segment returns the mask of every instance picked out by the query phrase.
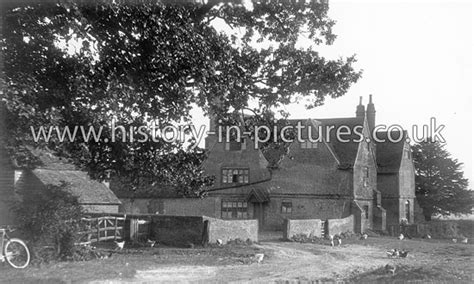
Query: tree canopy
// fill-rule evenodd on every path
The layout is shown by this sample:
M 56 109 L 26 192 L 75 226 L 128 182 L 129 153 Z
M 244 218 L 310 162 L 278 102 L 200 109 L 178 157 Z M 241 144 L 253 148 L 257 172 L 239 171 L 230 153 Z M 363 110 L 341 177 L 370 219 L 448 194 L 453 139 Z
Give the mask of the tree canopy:
M 316 49 L 321 44 L 332 44 L 336 37 L 331 30 L 335 22 L 328 17 L 328 4 L 320 1 L 262 1 L 253 3 L 253 9 L 247 9 L 239 2 L 211 1 L 204 5 L 191 1 L 178 5 L 157 1 L 140 1 L 141 4 L 103 0 L 93 2 L 67 1 L 37 3 L 5 4 L 2 10 L 3 32 L 1 46 L 4 58 L 2 97 L 5 133 L 2 142 L 16 157 L 18 161 L 31 162 L 23 147 L 34 143 L 30 128 L 77 125 L 103 127 L 100 141 L 87 141 L 79 137 L 73 142 L 59 142 L 56 137 L 42 143 L 89 170 L 93 177 L 103 180 L 110 169 L 118 176 L 127 177 L 134 186 L 145 180 L 152 183 L 163 182 L 174 184 L 186 195 L 201 194 L 203 186 L 211 184 L 213 179 L 205 176 L 199 166 L 206 153 L 197 147 L 183 149 L 183 141 L 167 142 L 160 137 L 144 142 L 130 141 L 129 137 L 136 133 L 119 133 L 115 143 L 110 143 L 112 132 L 110 121 L 126 126 L 138 126 L 153 122 L 162 127 L 167 125 L 190 120 L 190 110 L 195 106 L 224 119 L 232 119 L 231 113 L 250 107 L 257 117 L 271 119 L 275 108 L 305 99 L 308 109 L 323 104 L 325 97 L 340 97 L 361 77 L 361 72 L 353 69 L 354 56 L 332 60 L 324 58 Z M 312 42 L 312 47 L 299 48 L 297 41 L 304 36 Z M 220 32 L 217 27 L 224 27 L 232 32 Z
M 416 172 L 415 182 L 416 186 L 416 194 L 420 207 L 422 207 L 425 219 L 430 220 L 432 216 L 437 215 L 464 214 L 471 214 L 474 206 L 474 196 L 472 191 L 468 189 L 468 180 L 463 176 L 462 165 L 457 159 L 452 158 L 450 154 L 439 141 L 433 142 L 428 140 L 419 143 L 413 146 L 413 156 Z

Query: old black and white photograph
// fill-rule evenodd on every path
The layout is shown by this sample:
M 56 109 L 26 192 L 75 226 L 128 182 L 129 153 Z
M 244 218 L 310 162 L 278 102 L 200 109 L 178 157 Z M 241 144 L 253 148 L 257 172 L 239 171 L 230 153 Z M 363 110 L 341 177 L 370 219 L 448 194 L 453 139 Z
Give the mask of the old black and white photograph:
M 474 283 L 473 98 L 474 3 L 468 0 L 274 0 L 0 0 L 0 283 Z

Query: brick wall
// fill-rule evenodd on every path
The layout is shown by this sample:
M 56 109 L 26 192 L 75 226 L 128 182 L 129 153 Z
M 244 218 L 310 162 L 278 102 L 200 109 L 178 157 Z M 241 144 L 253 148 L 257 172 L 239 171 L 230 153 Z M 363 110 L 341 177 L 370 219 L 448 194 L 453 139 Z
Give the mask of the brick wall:
M 179 216 L 201 216 L 220 217 L 221 203 L 219 197 L 207 197 L 202 199 L 196 198 L 138 198 L 134 199 L 128 198 L 120 198 L 122 204 L 120 207 L 120 212 L 131 214 L 153 214 Z
M 352 215 L 350 216 L 345 218 L 339 219 L 331 219 L 327 220 L 328 232 L 328 234 L 333 236 L 341 233 L 351 231 L 349 232 L 354 232 L 354 216 Z
M 285 219 L 283 233 L 283 239 L 289 240 L 293 237 L 299 235 L 304 235 L 308 237 L 322 237 L 321 225 L 322 221 L 318 219 L 294 220 L 296 219 Z
M 254 242 L 258 241 L 258 220 L 225 220 L 207 217 L 204 217 L 205 220 L 209 221 L 208 238 L 209 243 L 215 243 L 219 239 L 226 243 L 231 240 L 239 239 L 245 241 L 249 239 Z

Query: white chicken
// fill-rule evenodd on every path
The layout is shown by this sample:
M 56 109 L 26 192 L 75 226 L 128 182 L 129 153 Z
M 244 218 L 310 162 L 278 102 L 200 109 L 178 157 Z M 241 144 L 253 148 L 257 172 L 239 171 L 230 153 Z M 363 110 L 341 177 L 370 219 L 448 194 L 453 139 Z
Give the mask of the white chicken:
M 405 238 L 403 234 L 400 234 L 398 237 L 399 240 L 403 240 Z
M 263 261 L 264 257 L 264 254 L 262 253 L 258 253 L 254 255 L 256 256 L 254 257 L 256 262 L 259 264 Z
M 153 240 L 153 241 L 149 239 L 147 241 L 147 245 L 151 247 L 154 247 L 156 243 L 157 242 Z
M 125 241 L 120 242 L 116 241 L 114 241 L 117 247 L 116 246 L 116 250 L 123 250 L 123 249 L 125 245 Z

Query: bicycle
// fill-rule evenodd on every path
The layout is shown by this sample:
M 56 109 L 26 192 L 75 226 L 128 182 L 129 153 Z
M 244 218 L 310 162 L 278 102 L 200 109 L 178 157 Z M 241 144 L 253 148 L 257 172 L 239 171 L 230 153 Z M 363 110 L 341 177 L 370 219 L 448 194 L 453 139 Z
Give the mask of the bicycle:
M 27 267 L 30 261 L 30 254 L 29 250 L 27 246 L 21 239 L 15 238 L 10 238 L 7 233 L 7 231 L 10 232 L 15 231 L 8 227 L 6 228 L 0 228 L 0 236 L 1 234 L 0 245 L 1 251 L 0 258 L 0 262 L 6 262 L 14 268 L 18 269 L 22 269 Z

